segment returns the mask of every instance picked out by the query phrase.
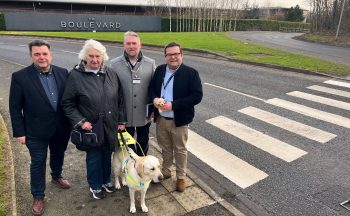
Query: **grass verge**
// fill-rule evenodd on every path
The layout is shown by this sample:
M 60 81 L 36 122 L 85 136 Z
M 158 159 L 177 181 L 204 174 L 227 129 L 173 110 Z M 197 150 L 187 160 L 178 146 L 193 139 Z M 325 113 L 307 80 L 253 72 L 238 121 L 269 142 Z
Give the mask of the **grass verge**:
M 234 39 L 224 32 L 196 32 L 174 33 L 139 33 L 144 45 L 158 45 L 163 46 L 169 42 L 174 41 L 179 42 L 185 48 L 199 49 L 218 53 L 233 59 L 250 61 L 255 62 L 280 66 L 323 73 L 338 76 L 347 76 L 350 72 L 350 67 L 311 57 L 296 54 L 266 47 L 245 42 Z M 9 31 L 0 31 L 0 34 L 17 34 L 26 35 L 49 36 L 88 39 L 105 40 L 118 42 L 122 42 L 123 38 L 123 32 L 38 32 Z
M 339 35 L 336 41 L 335 37 L 335 33 L 333 34 L 329 34 L 311 33 L 307 33 L 309 34 L 304 34 L 296 37 L 296 38 L 307 41 L 312 42 L 328 44 L 328 45 L 345 46 L 350 47 L 350 36 L 348 35 Z
M 7 201 L 10 195 L 8 191 L 10 191 L 8 187 L 9 184 L 7 182 L 8 179 L 5 173 L 5 167 L 6 161 L 4 157 L 5 147 L 5 140 L 6 142 L 5 135 L 5 126 L 3 125 L 1 120 L 0 121 L 0 216 L 2 216 L 6 215 L 7 211 L 7 207 L 9 204 Z

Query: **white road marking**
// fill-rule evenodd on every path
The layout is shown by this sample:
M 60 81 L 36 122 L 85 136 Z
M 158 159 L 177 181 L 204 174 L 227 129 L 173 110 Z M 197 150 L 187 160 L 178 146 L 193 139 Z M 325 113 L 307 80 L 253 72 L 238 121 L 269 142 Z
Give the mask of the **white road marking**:
M 212 84 L 209 83 L 205 83 L 203 84 L 207 85 L 217 88 L 228 91 L 238 94 L 248 97 L 258 100 L 263 101 L 265 101 L 265 99 L 263 99 L 247 94 L 237 91 L 226 88 Z
M 312 86 L 306 87 L 309 89 L 316 90 L 314 91 L 319 91 L 325 93 L 336 95 L 344 97 L 350 98 L 350 92 L 334 89 L 326 87 L 314 85 Z
M 334 124 L 338 125 L 343 127 L 350 128 L 350 119 L 345 117 L 330 113 L 322 111 L 312 108 L 295 103 L 280 99 L 276 98 L 275 98 L 264 101 L 269 104 L 270 104 L 290 110 L 307 116 L 328 122 Z
M 77 54 L 78 56 L 79 53 L 71 51 L 63 50 L 59 50 L 62 52 L 64 52 L 72 54 Z
M 246 162 L 240 159 L 234 155 L 213 143 L 190 130 L 189 129 L 189 134 L 187 144 L 186 144 L 188 151 L 195 155 L 198 158 L 210 166 L 222 175 L 237 185 L 242 188 L 246 188 L 269 176 L 264 172 L 258 169 Z
M 321 143 L 325 143 L 332 139 L 336 137 L 337 135 L 306 125 L 295 121 L 263 110 L 253 107 L 249 107 L 239 110 L 239 112 L 240 112 L 255 118 L 273 125 L 281 128 L 309 139 L 314 140 Z
M 350 103 L 345 102 L 337 100 L 331 99 L 324 97 L 319 96 L 306 93 L 298 91 L 293 91 L 286 94 L 288 95 L 300 98 L 311 101 L 323 104 L 334 107 L 346 110 L 350 110 Z
M 17 66 L 26 67 L 26 65 L 23 65 L 19 63 L 4 59 L 0 59 L 0 61 L 4 61 L 9 63 L 17 65 Z
M 339 81 L 333 80 L 330 80 L 323 82 L 329 84 L 343 87 L 350 88 L 350 83 L 346 82 Z
M 307 154 L 307 152 L 274 138 L 253 129 L 223 116 L 219 116 L 205 121 L 236 137 L 268 153 L 285 161 L 290 162 L 297 159 L 303 155 Z

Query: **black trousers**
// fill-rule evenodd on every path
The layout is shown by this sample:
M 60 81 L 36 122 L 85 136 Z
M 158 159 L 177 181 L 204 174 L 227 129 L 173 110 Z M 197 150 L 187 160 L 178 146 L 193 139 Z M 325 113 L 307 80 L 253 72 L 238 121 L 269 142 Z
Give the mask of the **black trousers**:
M 133 149 L 136 154 L 140 156 L 143 156 L 143 154 L 144 153 L 146 157 L 149 147 L 148 143 L 149 139 L 149 130 L 151 123 L 151 122 L 144 126 L 138 127 L 126 127 L 126 131 L 134 137 L 136 132 L 137 139 L 136 139 L 137 141 L 140 145 L 142 149 L 142 151 L 140 148 L 138 144 L 134 145 L 130 145 L 129 147 Z M 143 151 L 143 153 L 141 152 Z

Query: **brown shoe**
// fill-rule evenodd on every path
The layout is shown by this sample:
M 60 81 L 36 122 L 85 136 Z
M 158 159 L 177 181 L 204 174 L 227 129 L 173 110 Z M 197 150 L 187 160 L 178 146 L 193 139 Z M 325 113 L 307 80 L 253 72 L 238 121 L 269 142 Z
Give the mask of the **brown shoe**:
M 177 179 L 176 190 L 179 192 L 183 192 L 184 191 L 186 187 L 186 183 L 184 179 Z
M 69 189 L 71 186 L 68 180 L 65 179 L 61 177 L 61 178 L 56 179 L 52 179 L 52 181 L 51 182 L 59 187 L 63 189 Z
M 32 213 L 35 215 L 42 215 L 44 212 L 45 205 L 43 197 L 42 199 L 34 199 L 32 206 Z

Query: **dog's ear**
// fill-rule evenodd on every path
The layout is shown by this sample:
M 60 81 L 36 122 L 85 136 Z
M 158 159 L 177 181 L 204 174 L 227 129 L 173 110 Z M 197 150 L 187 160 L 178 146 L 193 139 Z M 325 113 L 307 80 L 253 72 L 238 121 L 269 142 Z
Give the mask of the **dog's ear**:
M 143 160 L 137 160 L 135 164 L 135 167 L 138 175 L 142 178 L 143 178 L 144 174 L 144 165 Z

